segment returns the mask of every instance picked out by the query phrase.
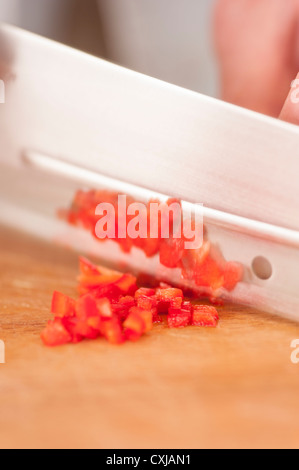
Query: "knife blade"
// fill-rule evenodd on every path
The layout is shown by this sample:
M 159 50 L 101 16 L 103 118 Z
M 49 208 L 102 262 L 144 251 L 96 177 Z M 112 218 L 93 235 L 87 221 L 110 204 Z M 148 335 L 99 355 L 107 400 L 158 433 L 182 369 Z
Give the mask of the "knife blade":
M 299 167 L 298 156 L 299 131 L 296 127 L 142 75 L 10 26 L 2 25 L 0 29 L 0 71 L 4 71 L 6 102 L 0 106 L 1 140 L 0 221 L 51 240 L 66 240 L 77 249 L 94 253 L 106 260 L 124 263 L 136 270 L 141 268 L 150 273 L 156 272 L 157 260 L 148 259 L 136 250 L 129 256 L 123 254 L 113 242 L 97 243 L 87 234 L 64 225 L 55 218 L 56 209 L 70 201 L 79 184 L 85 187 L 106 187 L 134 195 L 142 200 L 157 196 L 181 198 L 186 204 L 204 203 L 204 216 L 210 239 L 220 246 L 225 258 L 242 262 L 246 271 L 244 279 L 232 293 L 223 293 L 224 298 L 299 320 L 299 286 L 296 278 L 299 255 L 298 185 L 297 180 Z M 272 275 L 266 280 L 257 275 L 253 262 L 261 257 L 270 264 Z M 179 282 L 178 270 L 166 270 L 165 275 L 173 282 Z

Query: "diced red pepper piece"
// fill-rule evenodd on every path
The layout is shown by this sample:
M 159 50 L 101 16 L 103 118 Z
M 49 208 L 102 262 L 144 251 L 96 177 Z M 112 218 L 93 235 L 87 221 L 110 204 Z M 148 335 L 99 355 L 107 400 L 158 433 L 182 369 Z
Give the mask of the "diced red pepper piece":
M 175 238 L 171 238 L 162 240 L 160 247 L 160 263 L 164 266 L 171 268 L 176 268 L 179 264 L 180 260 L 181 260 L 184 253 L 184 243 L 185 243 L 183 238 Z
M 181 328 L 190 325 L 190 317 L 187 313 L 183 313 L 180 309 L 170 309 L 170 311 L 167 317 L 168 326 L 171 328 Z
M 167 313 L 168 309 L 170 306 L 174 308 L 180 308 L 182 302 L 183 296 L 183 292 L 181 289 L 175 288 L 161 288 L 161 287 L 156 289 L 156 297 L 158 302 L 157 306 L 158 310 L 158 313 Z
M 150 310 L 143 309 L 138 307 L 132 307 L 129 312 L 130 315 L 139 315 L 142 319 L 144 321 L 145 327 L 145 333 L 151 330 L 153 325 L 153 312 Z
M 135 306 L 135 301 L 133 297 L 131 296 L 124 296 L 126 297 L 121 297 L 117 302 L 113 302 L 112 305 L 113 313 L 120 319 L 118 320 L 124 321 L 127 317 L 129 313 L 129 309 L 134 306 Z
M 210 243 L 205 243 L 202 248 L 200 257 L 197 261 L 194 268 L 194 279 L 197 285 L 203 287 L 208 287 L 215 291 L 222 287 L 224 282 L 224 277 L 225 261 L 218 247 L 214 245 L 212 247 Z
M 136 341 L 145 333 L 146 329 L 146 327 L 144 319 L 137 313 L 133 312 L 129 314 L 127 318 L 123 324 L 125 336 L 128 340 L 132 341 Z
M 204 242 L 201 248 L 197 250 L 185 250 L 181 260 L 179 264 L 182 270 L 182 274 L 185 279 L 194 279 L 195 269 L 200 267 L 204 262 L 211 250 L 211 242 Z
M 100 316 L 95 316 L 93 317 L 89 317 L 87 320 L 87 325 L 97 332 L 101 332 L 102 327 L 102 323 L 103 321 Z
M 204 262 L 199 265 L 195 267 L 194 274 L 194 280 L 198 286 L 206 287 L 210 287 L 214 290 L 216 290 L 223 286 L 224 280 L 224 274 L 222 269 L 217 262 L 211 256 L 207 256 Z
M 189 315 L 190 317 L 190 319 L 192 314 L 193 308 L 191 302 L 187 300 L 186 302 L 186 300 L 184 301 L 183 302 L 181 306 L 181 311 Z
M 223 287 L 229 291 L 232 291 L 236 286 L 242 279 L 244 270 L 243 269 L 242 265 L 240 263 L 232 262 L 227 262 L 225 266 L 224 275 L 224 280 Z
M 75 307 L 76 303 L 75 300 L 74 300 L 67 296 L 59 292 L 55 291 L 53 294 L 51 309 L 51 312 L 57 317 L 71 317 L 75 315 Z
M 123 343 L 125 339 L 122 330 L 120 323 L 116 318 L 111 318 L 113 319 L 105 320 L 102 322 L 101 331 L 102 335 L 112 344 L 118 345 Z
M 135 292 L 137 288 L 136 281 L 136 277 L 127 273 L 126 274 L 103 267 L 99 267 L 94 265 L 84 258 L 80 258 L 80 264 L 81 276 L 79 277 L 80 289 L 80 294 L 93 290 L 97 288 L 103 290 L 104 288 L 109 289 L 113 292 L 113 288 L 118 289 L 121 294 L 130 294 Z
M 216 327 L 219 319 L 219 316 L 217 311 L 214 307 L 210 306 L 202 305 L 193 305 L 192 325 L 196 326 L 209 327 Z
M 151 310 L 152 315 L 152 319 L 153 323 L 162 323 L 163 321 L 162 317 L 158 314 L 158 312 L 157 307 L 153 307 Z
M 128 296 L 124 296 L 119 299 L 119 303 L 123 305 L 128 307 L 132 307 L 135 306 L 135 300 L 133 296 L 127 295 Z
M 142 309 L 145 310 L 150 310 L 156 306 L 157 305 L 157 301 L 155 297 L 155 296 L 150 297 L 144 296 L 139 296 L 137 300 L 137 306 Z
M 170 302 L 170 304 L 171 308 L 176 309 L 180 309 L 180 308 L 182 304 L 183 298 L 178 296 L 179 297 L 174 297 Z
M 110 300 L 118 301 L 121 295 L 121 293 L 120 289 L 116 286 L 112 284 L 112 285 L 101 286 L 97 286 L 93 288 L 83 287 L 84 286 L 79 286 L 79 293 L 81 296 L 86 294 L 88 293 L 92 294 L 95 298 L 99 299 L 100 298 L 107 298 Z
M 104 274 L 100 274 L 96 276 L 80 276 L 79 279 L 81 286 L 91 289 L 95 288 L 99 286 L 102 287 L 112 285 L 116 285 L 116 284 L 123 276 L 123 274 L 119 273 L 115 273 L 111 272 L 113 273 Z
M 48 324 L 42 333 L 41 338 L 43 342 L 46 346 L 58 346 L 63 345 L 72 341 L 71 335 L 65 327 L 61 318 L 57 318 L 52 321 L 49 321 Z
M 123 278 L 124 274 L 120 272 L 106 268 L 102 266 L 100 267 L 93 264 L 86 259 L 81 257 L 80 260 L 80 268 L 81 274 L 79 278 L 80 284 L 86 287 L 92 288 L 98 286 L 102 287 L 108 285 L 114 284 L 118 281 Z
M 155 289 L 149 288 L 142 287 L 144 288 L 139 288 L 135 293 L 135 298 L 137 301 L 139 297 L 145 297 L 143 296 L 149 297 L 154 297 L 156 292 Z
M 137 306 L 145 310 L 150 310 L 156 306 L 157 302 L 154 289 L 146 288 L 139 288 L 135 293 L 135 298 Z
M 78 318 L 82 320 L 86 320 L 89 317 L 94 317 L 98 315 L 98 312 L 97 303 L 94 297 L 90 294 L 86 294 L 78 299 L 76 306 L 76 314 Z
M 72 341 L 75 342 L 81 341 L 79 340 L 83 338 L 90 339 L 96 339 L 99 335 L 99 331 L 91 326 L 92 320 L 96 317 L 91 316 L 84 319 L 76 318 L 72 318 L 68 320 L 67 327 L 68 330 L 72 336 Z
M 148 235 L 148 238 L 144 239 L 143 240 L 143 248 L 142 248 L 144 252 L 147 257 L 151 257 L 155 255 L 159 252 L 160 244 L 160 239 L 158 238 L 150 238 Z
M 161 289 L 163 288 L 160 288 L 156 289 L 156 296 L 158 301 L 166 302 L 170 302 L 174 299 L 179 297 L 182 298 L 183 298 L 183 292 L 181 289 L 175 288 L 169 288 Z
M 190 325 L 192 316 L 192 306 L 190 302 L 189 301 L 185 301 L 181 304 L 180 308 L 169 308 L 167 319 L 168 321 L 168 326 L 171 328 L 176 328 L 185 327 L 189 325 Z
M 190 300 L 183 300 L 181 308 L 187 310 L 191 312 L 192 310 L 192 305 Z
M 106 319 L 112 318 L 113 315 L 112 306 L 108 298 L 101 298 L 96 300 L 96 304 L 98 313 L 101 317 L 101 318 Z
M 83 257 L 80 257 L 79 260 L 80 270 L 81 274 L 85 277 L 90 277 L 97 276 L 101 273 L 100 272 L 97 266 L 92 263 L 87 259 Z
M 76 330 L 76 325 L 78 321 L 79 320 L 75 317 L 66 317 L 62 319 L 63 323 L 63 325 L 70 335 L 71 337 L 71 342 L 73 343 L 77 343 L 81 342 L 84 338 L 83 335 L 79 334 Z
M 140 314 L 140 315 L 144 322 L 146 328 L 145 333 L 150 332 L 153 327 L 153 315 L 151 311 L 149 310 L 142 310 L 142 311 Z
M 121 290 L 122 294 L 129 295 L 134 294 L 137 289 L 136 277 L 128 273 L 122 275 L 120 279 L 115 282 L 115 285 Z

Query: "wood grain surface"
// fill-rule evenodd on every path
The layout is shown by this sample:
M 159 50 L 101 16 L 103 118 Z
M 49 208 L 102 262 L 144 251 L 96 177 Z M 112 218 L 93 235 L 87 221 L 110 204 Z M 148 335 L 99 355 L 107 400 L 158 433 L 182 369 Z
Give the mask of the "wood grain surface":
M 76 295 L 77 255 L 59 247 L 52 246 L 2 227 L 0 231 L 0 339 L 4 340 L 6 349 L 6 364 L 0 364 L 0 448 L 180 448 L 299 447 L 299 366 L 291 363 L 291 341 L 299 336 L 299 325 L 237 306 L 220 307 L 221 320 L 218 329 L 189 328 L 181 330 L 172 330 L 158 326 L 138 343 L 112 346 L 101 340 L 49 349 L 42 345 L 39 335 L 50 316 L 49 307 L 53 290 L 58 289 L 69 295 Z

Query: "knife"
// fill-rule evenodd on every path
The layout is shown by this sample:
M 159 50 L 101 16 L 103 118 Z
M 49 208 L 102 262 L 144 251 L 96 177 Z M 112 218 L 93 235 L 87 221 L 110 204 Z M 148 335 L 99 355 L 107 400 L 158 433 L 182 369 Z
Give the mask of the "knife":
M 0 165 L 0 222 L 51 241 L 59 242 L 109 261 L 151 274 L 156 273 L 158 260 L 146 258 L 140 250 L 134 249 L 130 255 L 124 254 L 114 242 L 99 243 L 82 230 L 67 226 L 56 217 L 57 208 L 68 206 L 77 188 L 106 188 L 133 196 L 139 200 L 178 198 L 189 207 L 202 203 L 204 220 L 211 242 L 220 247 L 225 259 L 241 262 L 245 269 L 244 280 L 231 292 L 222 292 L 224 300 L 240 303 L 299 321 L 299 285 L 297 273 L 299 262 L 299 223 L 298 212 L 299 190 L 299 131 L 297 127 L 137 73 L 11 26 L 0 25 L 0 77 L 5 85 L 5 103 L 0 105 L 1 142 Z M 164 276 L 175 284 L 181 280 L 177 269 L 164 269 Z

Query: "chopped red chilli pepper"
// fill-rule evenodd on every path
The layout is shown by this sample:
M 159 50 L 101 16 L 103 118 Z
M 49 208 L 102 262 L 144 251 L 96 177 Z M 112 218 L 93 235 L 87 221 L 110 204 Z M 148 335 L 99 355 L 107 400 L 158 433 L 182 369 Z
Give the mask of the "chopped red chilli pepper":
M 192 321 L 192 325 L 196 326 L 215 327 L 216 327 L 219 319 L 218 313 L 215 307 L 202 305 L 195 305 L 193 308 Z
M 49 322 L 45 330 L 41 333 L 41 338 L 46 346 L 57 346 L 62 345 L 66 343 L 71 342 L 72 338 L 72 333 L 67 330 L 63 324 L 63 320 L 59 318 L 55 318 L 54 320 Z
M 214 307 L 201 305 L 192 305 L 190 301 L 184 299 L 183 291 L 163 283 L 156 289 L 143 287 L 138 289 L 136 279 L 132 274 L 125 274 L 94 265 L 84 258 L 80 258 L 79 294 L 81 294 L 77 301 L 59 292 L 54 292 L 51 309 L 55 319 L 50 321 L 40 336 L 46 346 L 58 346 L 68 343 L 77 343 L 85 339 L 95 339 L 102 337 L 112 344 L 121 344 L 127 341 L 136 341 L 143 335 L 152 330 L 153 324 L 162 322 L 161 312 L 166 314 L 169 328 L 182 328 L 190 325 L 216 327 L 219 319 L 217 311 Z M 235 277 L 236 267 L 231 265 L 226 282 L 230 283 L 230 276 Z
M 51 312 L 57 317 L 64 317 L 68 316 L 70 317 L 75 316 L 75 308 L 76 304 L 74 300 L 69 297 L 65 295 L 55 291 L 53 295 L 52 301 Z
M 204 239 L 202 247 L 198 249 L 188 249 L 184 247 L 187 239 L 183 236 L 185 224 L 180 210 L 180 220 L 175 219 L 175 215 L 170 211 L 170 217 L 167 218 L 162 208 L 174 204 L 181 208 L 180 200 L 171 199 L 162 204 L 158 201 L 148 201 L 144 216 L 147 228 L 147 238 L 130 238 L 127 234 L 125 239 L 119 232 L 119 214 L 118 200 L 119 194 L 105 190 L 101 191 L 93 190 L 89 191 L 78 191 L 75 195 L 70 209 L 59 211 L 59 215 L 70 224 L 83 227 L 90 232 L 99 242 L 108 238 L 98 239 L 95 234 L 95 228 L 100 219 L 95 214 L 96 207 L 101 203 L 111 203 L 114 208 L 112 224 L 114 228 L 112 239 L 117 242 L 123 251 L 129 253 L 133 247 L 140 248 L 148 258 L 158 254 L 160 263 L 167 268 L 180 268 L 182 278 L 193 281 L 196 285 L 207 289 L 211 298 L 217 298 L 216 294 L 219 289 L 233 290 L 243 277 L 243 268 L 241 264 L 233 262 L 227 262 L 218 249 L 209 242 L 206 231 L 203 232 Z M 91 266 L 88 261 L 83 259 L 82 264 L 84 282 L 80 285 L 81 293 L 88 292 L 94 282 L 104 286 L 114 284 L 118 275 L 119 277 L 117 285 L 123 292 L 128 292 L 128 286 L 133 281 L 131 275 L 123 275 L 113 272 L 109 275 L 103 270 Z M 154 223 L 150 216 L 150 203 L 158 203 L 161 209 L 158 220 L 155 224 L 153 237 L 149 227 Z M 132 197 L 126 197 L 126 207 L 135 202 Z M 124 226 L 128 226 L 133 217 L 127 215 Z M 162 234 L 164 228 L 168 228 L 168 237 L 163 239 Z M 198 228 L 192 220 L 193 230 L 202 231 L 202 226 Z M 123 221 L 123 213 L 120 220 Z

